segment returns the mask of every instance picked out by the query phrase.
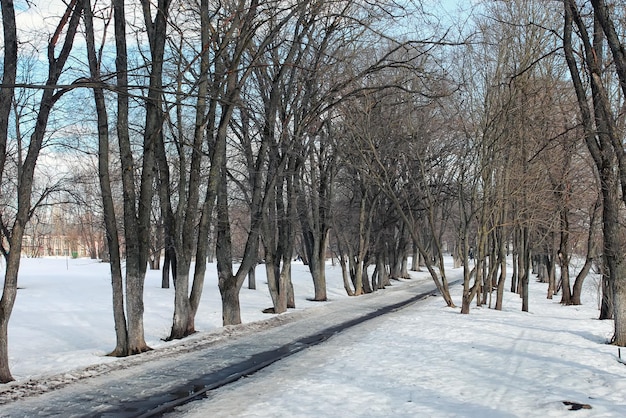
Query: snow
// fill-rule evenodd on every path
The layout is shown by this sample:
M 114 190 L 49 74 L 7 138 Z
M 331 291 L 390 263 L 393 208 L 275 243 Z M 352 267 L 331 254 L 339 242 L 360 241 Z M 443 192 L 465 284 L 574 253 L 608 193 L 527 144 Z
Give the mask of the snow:
M 72 371 L 77 368 L 102 363 L 120 361 L 106 356 L 115 346 L 115 339 L 109 265 L 92 259 L 59 258 L 23 258 L 20 270 L 18 295 L 9 326 L 9 345 L 10 367 L 14 378 L 19 381 Z M 151 348 L 170 347 L 178 343 L 162 341 L 169 335 L 173 313 L 174 290 L 172 285 L 169 289 L 161 289 L 161 272 L 148 270 L 144 291 L 145 305 L 145 339 Z M 218 290 L 216 269 L 209 266 L 205 280 L 205 285 L 195 327 L 201 333 L 221 328 L 221 301 Z M 262 309 L 273 306 L 264 277 L 266 272 L 261 265 L 257 269 L 257 287 L 266 291 L 247 289 L 247 282 L 241 290 L 242 322 L 247 323 L 268 319 L 270 315 L 262 313 Z M 300 263 L 294 265 L 294 288 L 298 296 L 297 305 L 299 309 L 320 305 L 307 300 L 311 295 L 312 283 L 308 275 L 308 267 Z M 331 281 L 328 285 L 329 299 L 335 300 L 347 297 L 340 280 Z M 330 274 L 337 273 L 336 279 L 340 279 L 340 267 L 331 267 Z M 201 338 L 201 334 L 191 338 Z
M 626 417 L 626 365 L 617 362 L 618 349 L 606 343 L 612 335 L 612 321 L 598 321 L 598 278 L 587 278 L 582 306 L 561 306 L 558 298 L 546 300 L 546 285 L 530 281 L 530 313 L 521 312 L 520 297 L 506 291 L 503 311 L 473 307 L 470 315 L 459 315 L 459 308 L 446 308 L 441 297 L 433 297 L 337 334 L 324 343 L 300 352 L 247 378 L 210 393 L 206 400 L 193 402 L 177 410 L 172 416 L 302 417 L 313 416 L 396 417 L 428 416 L 433 417 Z M 237 330 L 221 328 L 221 308 L 214 267 L 209 266 L 202 303 L 196 320 L 197 334 L 182 342 L 163 342 L 170 330 L 174 289 L 160 289 L 160 271 L 149 271 L 145 291 L 145 325 L 147 342 L 156 351 L 124 360 L 104 356 L 115 346 L 108 265 L 87 259 L 22 259 L 18 296 L 9 327 L 9 352 L 12 372 L 17 381 L 0 387 L 0 403 L 19 396 L 32 395 L 103 373 L 112 367 L 149 361 L 160 353 L 193 349 L 194 342 L 224 338 Z M 298 309 L 277 317 L 260 312 L 271 305 L 262 265 L 257 268 L 257 290 L 241 289 L 242 319 L 249 327 L 264 326 L 276 318 L 300 315 L 321 304 L 308 301 L 313 289 L 306 265 L 295 263 L 293 277 Z M 328 265 L 327 274 L 330 304 L 345 304 L 348 299 L 343 289 L 340 267 Z M 572 411 L 563 402 L 589 405 L 591 409 Z M 462 270 L 447 268 L 450 280 L 460 277 Z M 461 286 L 452 287 L 455 302 L 460 305 Z M 427 278 L 427 272 L 413 273 L 415 278 Z M 394 287 L 405 286 L 412 281 L 394 282 Z

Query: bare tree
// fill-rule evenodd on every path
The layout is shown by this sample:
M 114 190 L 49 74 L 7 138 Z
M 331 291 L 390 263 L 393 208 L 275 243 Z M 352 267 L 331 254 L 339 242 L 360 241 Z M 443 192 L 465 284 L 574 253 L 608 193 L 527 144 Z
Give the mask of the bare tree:
M 568 65 L 578 100 L 581 118 L 585 134 L 585 141 L 596 165 L 600 178 L 603 202 L 603 226 L 605 262 L 608 268 L 608 279 L 612 294 L 615 329 L 613 342 L 618 345 L 626 345 L 626 287 L 623 282 L 626 275 L 623 250 L 624 246 L 624 233 L 619 219 L 620 199 L 618 191 L 622 170 L 617 171 L 623 151 L 621 143 L 617 138 L 616 126 L 605 84 L 602 77 L 602 63 L 604 38 L 603 27 L 597 15 L 602 17 L 604 2 L 595 2 L 594 7 L 596 13 L 591 37 L 575 1 L 568 0 L 564 2 L 565 18 L 563 44 Z M 583 83 L 574 52 L 573 35 L 573 25 L 577 28 L 583 50 L 583 59 L 589 74 L 593 111 L 590 107 L 587 90 Z
M 335 238 L 338 249 L 337 254 L 341 265 L 344 278 L 344 287 L 349 295 L 355 296 L 372 291 L 366 272 L 373 233 L 373 217 L 384 216 L 374 211 L 378 206 L 375 202 L 381 198 L 380 192 L 373 184 L 369 184 L 368 176 L 360 174 L 360 170 L 351 164 L 356 157 L 352 147 L 346 147 L 341 150 L 342 154 L 340 170 L 337 176 L 337 190 L 333 203 L 333 217 L 332 232 Z M 346 134 L 346 138 L 350 138 L 349 130 Z
M 239 291 L 249 271 L 257 262 L 259 235 L 264 212 L 269 204 L 267 191 L 273 188 L 276 180 L 275 176 L 282 169 L 277 166 L 275 172 L 267 176 L 261 175 L 261 167 L 267 157 L 270 145 L 269 141 L 262 141 L 252 164 L 256 168 L 249 199 L 250 215 L 250 226 L 241 262 L 235 273 L 233 267 L 232 240 L 229 205 L 227 149 L 227 134 L 236 106 L 240 103 L 243 84 L 248 81 L 261 54 L 274 39 L 279 30 L 288 23 L 303 5 L 294 5 L 284 10 L 282 14 L 270 4 L 261 4 L 257 1 L 251 1 L 248 7 L 243 8 L 243 4 L 233 5 L 234 18 L 233 23 L 240 35 L 232 40 L 231 53 L 220 58 L 220 64 L 224 70 L 224 96 L 220 99 L 221 115 L 215 135 L 216 145 L 211 166 L 220 170 L 216 204 L 217 216 L 216 230 L 217 238 L 216 254 L 219 279 L 218 283 L 222 300 L 223 322 L 226 325 L 240 323 Z M 258 30 L 262 26 L 266 26 L 267 31 Z M 279 17 L 273 22 L 275 16 Z M 246 55 L 252 50 L 252 54 Z
M 428 71 L 428 60 L 432 57 L 418 44 L 391 45 L 379 62 L 392 62 L 397 63 L 368 76 L 363 93 L 347 103 L 346 110 L 341 116 L 346 122 L 352 146 L 359 155 L 355 160 L 362 176 L 366 176 L 385 197 L 386 213 L 395 217 L 393 227 L 387 229 L 388 239 L 378 232 L 376 245 L 377 273 L 383 280 L 378 279 L 378 286 L 385 281 L 386 271 L 385 265 L 389 265 L 389 272 L 399 277 L 408 252 L 408 243 L 414 244 L 448 306 L 454 306 L 449 292 L 443 259 L 444 251 L 442 240 L 445 227 L 451 180 L 456 174 L 450 156 L 450 144 L 440 129 L 443 125 L 432 123 L 440 118 L 435 100 L 447 94 L 446 82 Z M 424 88 L 423 80 L 430 78 L 429 88 Z M 378 204 L 384 203 L 379 199 Z
M 164 225 L 166 261 L 163 272 L 172 262 L 173 279 L 175 290 L 174 315 L 171 333 L 168 339 L 182 338 L 195 332 L 194 321 L 200 299 L 201 283 L 195 283 L 204 277 L 196 276 L 191 297 L 189 289 L 191 262 L 198 237 L 194 230 L 198 222 L 201 193 L 201 169 L 205 158 L 207 113 L 209 70 L 210 18 L 208 1 L 204 0 L 199 3 L 200 27 L 200 48 L 195 110 L 195 124 L 191 140 L 186 140 L 186 133 L 182 118 L 184 104 L 181 100 L 184 70 L 179 66 L 183 65 L 182 48 L 178 51 L 181 55 L 177 61 L 177 87 L 175 107 L 176 120 L 172 123 L 176 146 L 176 162 L 169 160 L 164 141 L 159 142 L 157 148 L 157 159 L 159 175 L 159 191 L 160 203 Z M 182 43 L 183 35 L 182 28 L 178 27 L 181 32 L 179 36 Z M 204 256 L 195 262 L 204 264 Z M 177 188 L 172 185 L 172 181 L 178 181 Z
M 113 312 L 116 335 L 116 348 L 109 354 L 115 356 L 124 356 L 129 354 L 128 337 L 128 329 L 124 307 L 123 284 L 123 277 L 121 263 L 120 245 L 111 182 L 109 156 L 110 150 L 109 146 L 110 138 L 107 107 L 102 86 L 93 89 L 97 117 L 98 145 L 98 175 L 102 202 L 103 214 L 111 276 Z M 85 0 L 85 33 L 89 67 L 91 77 L 94 83 L 100 82 L 100 64 L 96 50 L 94 35 L 93 11 L 89 0 Z M 118 16 L 124 11 L 118 8 L 123 4 L 117 4 L 118 9 L 114 9 Z M 118 20 L 116 24 L 121 26 Z
M 2 232 L 8 243 L 7 248 L 2 243 L 2 253 L 6 260 L 3 294 L 0 303 L 0 382 L 5 383 L 12 380 L 9 368 L 7 342 L 8 323 L 17 293 L 17 279 L 20 262 L 22 241 L 25 228 L 33 210 L 31 196 L 35 167 L 43 142 L 50 114 L 55 104 L 67 90 L 56 87 L 71 51 L 83 8 L 82 1 L 74 0 L 69 3 L 47 46 L 48 74 L 40 101 L 34 130 L 31 136 L 26 156 L 20 168 L 17 187 L 17 209 L 14 221 L 2 218 L 1 223 Z M 2 100 L 0 104 L 0 118 L 8 118 L 13 97 L 13 90 L 16 78 L 17 48 L 17 39 L 13 1 L 1 1 L 2 10 L 5 52 L 5 62 L 3 75 Z M 4 171 L 6 156 L 7 133 L 5 124 L 0 133 L 0 173 Z M 61 47 L 57 55 L 57 47 L 60 42 Z
M 94 94 L 98 118 L 99 174 L 112 277 L 113 299 L 113 310 L 116 332 L 116 347 L 110 355 L 123 356 L 141 353 L 150 349 L 145 342 L 143 320 L 143 289 L 150 248 L 150 225 L 154 184 L 155 160 L 155 148 L 162 139 L 162 70 L 169 0 L 160 1 L 153 21 L 151 5 L 148 1 L 142 2 L 144 17 L 151 53 L 150 82 L 146 104 L 146 117 L 139 189 L 139 196 L 135 189 L 135 174 L 136 164 L 132 149 L 129 128 L 129 99 L 128 60 L 125 5 L 123 1 L 114 0 L 112 4 L 116 51 L 117 137 L 119 146 L 122 178 L 124 239 L 126 254 L 125 278 L 121 275 L 120 240 L 118 236 L 109 168 L 109 137 L 106 106 L 100 81 L 100 64 L 96 54 L 93 36 L 93 15 L 90 10 L 86 16 L 86 29 L 90 74 L 95 83 Z

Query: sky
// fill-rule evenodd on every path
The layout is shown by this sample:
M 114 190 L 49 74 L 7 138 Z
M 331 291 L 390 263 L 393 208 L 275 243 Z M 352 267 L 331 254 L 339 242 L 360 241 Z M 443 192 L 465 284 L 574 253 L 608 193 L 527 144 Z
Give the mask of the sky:
M 530 313 L 522 312 L 519 296 L 506 292 L 503 311 L 474 307 L 469 315 L 460 315 L 460 308 L 447 308 L 440 297 L 434 297 L 337 334 L 324 343 L 301 352 L 222 389 L 211 392 L 207 399 L 188 404 L 168 416 L 180 417 L 230 416 L 235 417 L 308 417 L 331 416 L 354 417 L 626 417 L 626 365 L 617 362 L 617 348 L 607 344 L 612 334 L 612 321 L 598 321 L 598 277 L 590 276 L 586 281 L 582 306 L 560 306 L 558 298 L 546 300 L 546 285 L 530 280 Z M 75 377 L 94 372 L 86 366 L 131 360 L 104 357 L 115 346 L 107 265 L 86 259 L 47 258 L 23 259 L 18 296 L 9 328 L 9 350 L 12 371 L 17 382 L 0 386 L 0 404 L 11 396 L 11 388 L 22 384 L 63 380 L 72 385 Z M 159 272 L 152 271 L 146 280 L 146 339 L 154 349 L 175 349 L 179 343 L 161 341 L 168 335 L 172 313 L 173 289 L 160 289 Z M 220 331 L 221 314 L 214 266 L 209 266 L 202 304 L 197 318 L 198 339 Z M 241 289 L 242 317 L 245 324 L 269 318 L 260 310 L 272 306 L 261 265 L 257 274 L 258 290 Z M 313 315 L 318 304 L 306 300 L 314 292 L 306 266 L 296 262 L 293 277 L 298 308 L 283 315 Z M 328 310 L 350 302 L 343 289 L 340 266 L 327 265 L 329 295 Z M 592 407 L 571 412 L 563 402 L 572 402 Z M 404 291 L 412 281 L 400 281 L 387 291 Z M 451 280 L 462 275 L 462 270 L 446 266 Z M 456 303 L 460 306 L 461 286 L 451 289 Z M 412 280 L 428 280 L 427 273 L 419 271 Z M 34 412 L 17 408 L 25 417 Z

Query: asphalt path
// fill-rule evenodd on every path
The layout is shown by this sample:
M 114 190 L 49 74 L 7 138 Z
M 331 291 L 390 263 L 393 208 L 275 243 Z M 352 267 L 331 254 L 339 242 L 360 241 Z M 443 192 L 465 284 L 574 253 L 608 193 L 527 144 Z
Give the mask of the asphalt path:
M 413 279 L 375 293 L 330 303 L 276 317 L 281 319 L 252 327 L 242 327 L 245 331 L 232 333 L 232 337 L 205 344 L 196 344 L 195 349 L 170 352 L 163 355 L 155 354 L 146 357 L 146 361 L 134 361 L 135 364 L 72 383 L 58 389 L 35 396 L 29 396 L 0 406 L 0 417 L 148 417 L 161 416 L 179 406 L 205 396 L 210 391 L 228 384 L 314 345 L 322 343 L 332 336 L 348 328 L 393 311 L 399 310 L 435 293 L 435 288 L 431 279 Z

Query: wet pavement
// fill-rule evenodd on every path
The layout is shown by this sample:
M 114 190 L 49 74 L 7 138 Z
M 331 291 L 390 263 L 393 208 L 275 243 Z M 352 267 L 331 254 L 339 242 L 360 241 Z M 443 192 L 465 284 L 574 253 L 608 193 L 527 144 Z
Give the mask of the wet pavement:
M 403 308 L 435 293 L 432 279 L 414 280 L 371 294 L 327 304 L 301 311 L 295 311 L 294 320 L 265 329 L 257 330 L 212 344 L 197 350 L 159 357 L 154 355 L 149 361 L 80 381 L 44 394 L 25 398 L 0 406 L 0 417 L 146 417 L 161 416 L 176 407 L 203 397 L 210 391 L 228 384 L 314 345 L 322 343 L 339 332 L 373 318 Z

